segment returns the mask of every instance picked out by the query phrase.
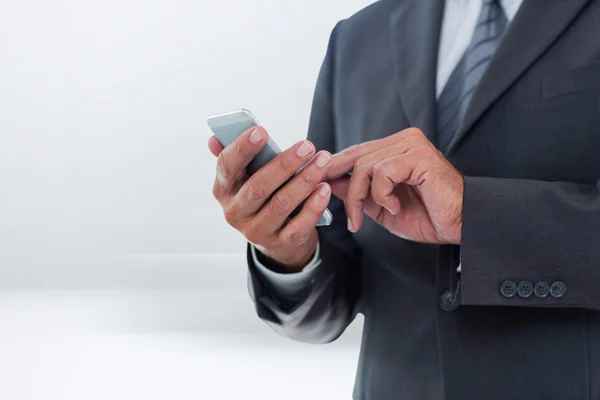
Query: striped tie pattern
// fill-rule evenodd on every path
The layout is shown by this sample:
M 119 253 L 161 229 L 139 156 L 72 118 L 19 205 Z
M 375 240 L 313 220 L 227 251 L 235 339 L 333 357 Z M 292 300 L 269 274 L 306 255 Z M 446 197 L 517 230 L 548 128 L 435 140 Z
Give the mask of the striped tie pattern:
M 450 77 L 438 100 L 437 109 L 437 136 L 438 148 L 442 151 L 447 151 L 453 138 L 458 129 L 477 86 L 484 72 L 499 44 L 508 24 L 507 18 L 498 0 L 483 0 L 482 9 L 475 27 L 471 42 Z

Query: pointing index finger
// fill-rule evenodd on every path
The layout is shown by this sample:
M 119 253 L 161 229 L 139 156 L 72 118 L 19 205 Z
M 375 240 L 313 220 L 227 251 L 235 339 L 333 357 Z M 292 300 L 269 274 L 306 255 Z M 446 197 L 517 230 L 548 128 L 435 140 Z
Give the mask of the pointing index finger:
M 357 160 L 371 153 L 389 145 L 388 138 L 366 142 L 351 146 L 333 155 L 331 165 L 327 173 L 326 180 L 331 180 L 336 179 L 352 171 Z

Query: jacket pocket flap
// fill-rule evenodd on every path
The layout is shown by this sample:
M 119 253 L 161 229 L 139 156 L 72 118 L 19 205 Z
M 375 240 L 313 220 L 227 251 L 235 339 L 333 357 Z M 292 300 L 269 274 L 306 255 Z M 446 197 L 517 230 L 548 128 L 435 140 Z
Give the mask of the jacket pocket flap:
M 542 78 L 542 86 L 541 95 L 544 100 L 580 91 L 596 89 L 600 88 L 600 62 L 561 72 L 547 75 Z

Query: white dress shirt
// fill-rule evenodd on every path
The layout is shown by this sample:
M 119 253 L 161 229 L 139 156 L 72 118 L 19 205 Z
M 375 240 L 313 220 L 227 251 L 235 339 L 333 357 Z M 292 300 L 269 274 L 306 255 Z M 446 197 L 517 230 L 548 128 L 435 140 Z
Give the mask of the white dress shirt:
M 438 52 L 438 59 L 436 89 L 436 98 L 440 96 L 450 76 L 466 50 L 471 41 L 472 35 L 482 7 L 482 0 L 446 0 L 441 32 L 440 45 Z M 265 278 L 269 280 L 280 295 L 293 296 L 310 284 L 321 261 L 319 254 L 319 245 L 313 258 L 302 271 L 292 274 L 282 274 L 274 272 L 265 267 L 257 258 L 256 250 L 252 245 L 251 250 L 254 262 Z M 513 20 L 523 0 L 500 0 L 501 4 L 509 22 Z

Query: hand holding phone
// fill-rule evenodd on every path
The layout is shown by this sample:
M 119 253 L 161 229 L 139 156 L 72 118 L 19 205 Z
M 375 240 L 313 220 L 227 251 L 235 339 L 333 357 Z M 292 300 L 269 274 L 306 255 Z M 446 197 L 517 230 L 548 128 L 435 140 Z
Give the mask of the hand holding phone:
M 207 123 L 221 144 L 226 147 L 230 144 L 245 131 L 253 127 L 260 125 L 255 116 L 248 110 L 242 109 L 231 112 L 207 117 Z M 250 162 L 247 167 L 248 174 L 252 175 L 260 169 L 265 166 L 278 155 L 281 151 L 273 139 L 269 137 L 266 145 Z M 315 226 L 326 226 L 331 224 L 332 220 L 332 214 L 327 208 Z M 294 211 L 292 217 L 298 214 L 304 203 L 303 201 Z
M 246 110 L 209 117 L 208 122 L 215 135 L 209 142 L 210 151 L 218 157 L 216 178 L 213 193 L 223 208 L 227 222 L 238 230 L 263 253 L 272 258 L 291 272 L 295 272 L 309 261 L 316 248 L 318 235 L 315 225 L 331 223 L 331 215 L 326 208 L 332 191 L 327 183 L 322 182 L 330 165 L 332 155 L 323 150 L 316 154 L 313 144 L 304 139 L 282 153 L 254 117 Z

